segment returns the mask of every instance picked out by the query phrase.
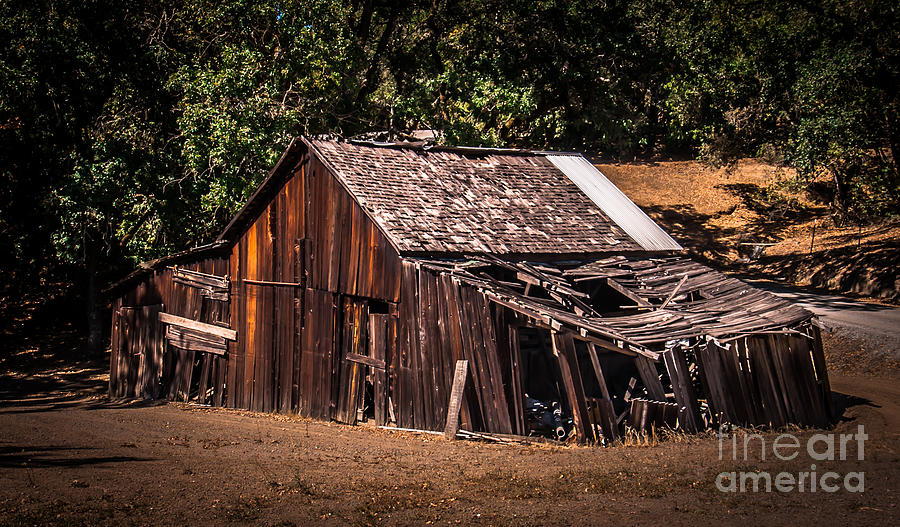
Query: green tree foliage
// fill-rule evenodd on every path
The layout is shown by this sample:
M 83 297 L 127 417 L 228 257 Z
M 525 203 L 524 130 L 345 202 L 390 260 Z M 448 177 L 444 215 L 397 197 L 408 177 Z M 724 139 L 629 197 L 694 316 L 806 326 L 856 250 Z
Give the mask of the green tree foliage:
M 301 134 L 353 135 L 380 130 L 436 129 L 447 143 L 589 150 L 620 157 L 646 156 L 661 152 L 688 153 L 719 162 L 761 151 L 778 151 L 803 182 L 826 175 L 835 181 L 836 209 L 859 216 L 896 215 L 900 201 L 897 164 L 900 7 L 894 2 L 871 0 L 756 1 L 670 0 L 441 0 L 401 2 L 373 0 L 8 0 L 0 4 L 0 254 L 13 269 L 69 262 L 103 279 L 141 260 L 210 240 L 252 191 L 292 137 Z

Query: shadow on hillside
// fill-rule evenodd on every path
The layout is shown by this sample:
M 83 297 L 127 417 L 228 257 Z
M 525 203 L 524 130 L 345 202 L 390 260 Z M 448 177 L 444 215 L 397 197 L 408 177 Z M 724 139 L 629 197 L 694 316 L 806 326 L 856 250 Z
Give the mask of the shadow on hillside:
M 802 205 L 795 200 L 789 200 L 781 199 L 772 195 L 767 188 L 755 184 L 743 183 L 718 184 L 717 187 L 740 199 L 745 208 L 757 214 L 756 218 L 748 224 L 745 230 L 745 241 L 752 242 L 777 242 L 784 238 L 785 234 L 793 225 L 809 221 L 823 214 L 826 209 L 819 207 L 811 207 Z
M 725 264 L 739 255 L 748 256 L 752 251 L 752 247 L 740 245 L 744 243 L 774 243 L 780 241 L 790 227 L 799 222 L 808 221 L 822 211 L 783 200 L 773 200 L 766 188 L 754 184 L 740 183 L 726 183 L 715 186 L 740 199 L 743 205 L 756 214 L 756 218 L 742 227 L 723 227 L 714 225 L 712 221 L 733 214 L 735 208 L 711 214 L 699 213 L 691 203 L 668 206 L 657 205 L 646 207 L 645 211 L 687 249 L 709 261 Z
M 742 235 L 737 229 L 717 227 L 710 225 L 710 221 L 718 216 L 698 212 L 692 204 L 681 204 L 672 206 L 665 206 L 657 205 L 644 208 L 645 212 L 658 223 L 686 249 L 708 260 L 727 260 L 736 249 L 736 244 L 732 238 Z
M 776 256 L 763 256 L 752 268 L 763 271 L 766 275 L 792 281 L 808 282 L 813 286 L 843 293 L 853 293 L 900 301 L 900 292 L 897 288 L 897 263 L 900 259 L 900 240 L 882 240 L 817 252 L 810 255 Z

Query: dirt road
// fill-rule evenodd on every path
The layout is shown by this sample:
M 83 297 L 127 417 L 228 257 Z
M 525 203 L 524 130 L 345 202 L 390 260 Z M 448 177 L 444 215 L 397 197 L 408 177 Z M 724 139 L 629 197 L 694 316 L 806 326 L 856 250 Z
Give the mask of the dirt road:
M 895 306 L 858 301 L 844 296 L 823 294 L 766 280 L 747 280 L 754 286 L 790 300 L 816 314 L 827 329 L 841 333 L 850 339 L 865 341 L 871 352 L 900 361 L 900 308 Z
M 287 417 L 193 407 L 185 405 L 116 404 L 101 397 L 103 377 L 88 370 L 64 373 L 60 384 L 44 379 L 48 391 L 36 394 L 30 378 L 0 375 L 5 388 L 0 403 L 0 524 L 117 525 L 223 524 L 300 525 L 446 524 L 529 525 L 696 524 L 701 517 L 708 524 L 741 521 L 757 524 L 798 523 L 873 525 L 894 525 L 900 516 L 896 507 L 899 472 L 900 391 L 894 382 L 869 377 L 853 378 L 835 377 L 833 383 L 844 412 L 835 432 L 854 433 L 860 423 L 866 426 L 865 460 L 857 461 L 852 441 L 849 461 L 816 461 L 818 472 L 864 472 L 865 492 L 767 492 L 722 493 L 715 486 L 718 473 L 733 471 L 798 472 L 810 470 L 810 458 L 803 453 L 794 461 L 762 460 L 754 447 L 748 460 L 732 460 L 727 451 L 720 461 L 716 437 L 678 438 L 652 445 L 603 448 L 533 445 L 499 445 L 338 425 Z M 85 373 L 89 377 L 74 393 L 58 390 Z M 31 395 L 16 394 L 10 383 L 29 387 Z M 770 443 L 775 434 L 763 434 Z M 802 440 L 813 432 L 801 431 Z

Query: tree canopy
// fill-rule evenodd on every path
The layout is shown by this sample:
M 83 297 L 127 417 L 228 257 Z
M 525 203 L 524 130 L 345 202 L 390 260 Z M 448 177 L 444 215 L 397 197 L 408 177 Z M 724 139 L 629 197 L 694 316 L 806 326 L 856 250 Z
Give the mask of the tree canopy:
M 10 267 L 71 261 L 95 274 L 210 240 L 255 187 L 294 135 L 331 134 L 346 137 L 373 131 L 438 130 L 444 143 L 584 150 L 622 159 L 673 152 L 723 161 L 739 156 L 772 153 L 796 170 L 801 183 L 826 174 L 834 181 L 835 207 L 848 214 L 871 218 L 897 214 L 900 197 L 897 160 L 900 69 L 900 7 L 893 1 L 863 0 L 758 1 L 672 0 L 597 1 L 445 0 L 394 2 L 379 0 L 8 0 L 0 6 L 0 253 Z

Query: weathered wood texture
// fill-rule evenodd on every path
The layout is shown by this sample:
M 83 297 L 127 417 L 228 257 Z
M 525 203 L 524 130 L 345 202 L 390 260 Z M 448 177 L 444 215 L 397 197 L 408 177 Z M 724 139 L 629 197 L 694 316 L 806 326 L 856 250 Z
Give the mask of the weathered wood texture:
M 830 388 L 824 367 L 820 366 L 821 354 L 817 341 L 803 336 L 770 334 L 739 339 L 726 348 L 712 343 L 695 348 L 701 376 L 714 417 L 718 422 L 750 426 L 781 426 L 787 423 L 825 427 L 832 418 Z
M 451 389 L 450 399 L 444 431 L 445 438 L 454 440 L 459 429 L 459 413 L 462 402 L 463 392 L 468 373 L 468 361 L 464 360 L 458 360 L 455 367 Z
M 172 331 L 164 352 L 159 395 L 261 411 L 299 412 L 324 417 L 332 416 L 338 401 L 344 336 L 338 326 L 344 322 L 340 307 L 346 298 L 359 298 L 357 305 L 363 306 L 368 298 L 396 304 L 400 294 L 399 256 L 361 207 L 318 160 L 305 157 L 292 169 L 292 174 L 257 216 L 235 237 L 229 256 L 203 257 L 198 261 L 153 270 L 137 285 L 115 301 L 110 393 L 130 396 L 127 380 L 120 383 L 119 363 L 144 344 L 128 340 L 140 322 L 132 315 L 121 315 L 117 308 L 165 303 L 167 313 L 195 321 L 220 324 L 237 332 L 238 339 L 227 344 L 227 353 L 223 354 L 218 342 L 209 342 L 180 328 Z M 367 326 L 367 313 L 356 322 L 361 329 Z M 365 339 L 355 345 L 366 355 Z M 311 364 L 309 371 L 303 371 L 304 362 Z M 384 355 L 392 346 L 384 345 Z
M 351 297 L 396 302 L 399 296 L 399 256 L 366 214 L 334 177 L 317 159 L 306 157 L 257 218 L 236 241 L 231 258 L 233 292 L 236 308 L 233 313 L 232 326 L 243 336 L 230 349 L 229 385 L 234 387 L 227 405 L 261 411 L 299 412 L 322 418 L 332 418 L 340 405 L 339 419 L 355 422 L 355 411 L 349 406 L 360 400 L 362 367 L 343 363 L 348 338 L 360 338 L 359 333 L 348 333 L 342 329 L 348 324 L 363 331 L 361 340 L 351 346 L 357 354 L 366 354 L 365 331 L 367 312 L 358 312 L 352 317 L 342 308 Z M 347 400 L 349 393 L 341 392 L 342 378 L 352 369 L 356 395 Z M 362 299 L 354 304 L 360 309 L 366 309 Z
M 679 427 L 689 433 L 695 433 L 705 428 L 700 415 L 700 409 L 696 393 L 693 386 L 691 373 L 684 349 L 677 346 L 671 350 L 663 354 L 665 364 L 674 392 L 675 400 L 679 407 L 678 423 Z
M 317 159 L 313 158 L 308 164 L 307 190 L 307 237 L 311 247 L 308 259 L 309 287 L 339 293 L 397 302 L 399 297 L 399 256 L 388 240 L 341 184 Z
M 659 429 L 666 428 L 675 429 L 679 415 L 679 409 L 677 404 L 644 399 L 638 398 L 630 400 L 630 405 L 627 423 L 631 428 L 639 432 L 648 432 L 652 433 Z
M 376 425 L 381 426 L 387 424 L 389 417 L 388 403 L 389 397 L 389 388 L 387 372 L 388 351 L 394 347 L 395 318 L 388 314 L 370 314 L 368 330 L 369 344 L 369 358 L 373 362 L 373 412 Z
M 553 352 L 559 362 L 559 368 L 565 390 L 565 394 L 573 417 L 577 440 L 581 442 L 593 442 L 597 439 L 594 434 L 600 424 L 588 409 L 585 392 L 580 373 L 580 369 L 575 350 L 574 340 L 570 332 L 553 332 L 552 338 Z
M 460 412 L 460 422 L 465 429 L 498 433 L 513 433 L 513 425 L 504 378 L 509 376 L 507 360 L 500 358 L 511 354 L 509 349 L 500 347 L 507 339 L 498 339 L 494 305 L 473 287 L 461 284 L 448 275 L 441 275 L 409 262 L 402 262 L 402 289 L 399 309 L 397 345 L 391 360 L 391 391 L 399 426 L 438 431 L 444 429 L 455 363 L 459 360 L 467 360 L 471 383 L 467 383 Z
M 159 311 L 208 324 L 227 325 L 229 318 L 229 302 L 213 299 L 208 290 L 176 281 L 174 269 L 162 267 L 152 271 L 132 288 L 127 290 L 113 302 L 111 345 L 110 395 L 116 397 L 130 397 L 134 396 L 178 398 L 212 404 L 221 403 L 225 390 L 226 358 L 219 354 L 203 352 L 202 346 L 191 346 L 187 342 L 198 343 L 198 339 L 181 339 L 184 345 L 180 347 L 166 345 L 163 325 L 158 322 Z M 198 261 L 180 264 L 178 269 L 224 279 L 228 274 L 228 260 L 223 256 L 207 256 Z M 127 372 L 116 366 L 130 354 L 139 354 L 145 366 L 144 390 L 132 391 Z M 136 333 L 145 335 L 152 334 L 158 335 L 159 341 L 142 339 L 138 343 L 131 338 Z M 148 313 L 146 306 L 161 305 L 165 307 Z M 138 316 L 139 310 L 147 313 Z
M 111 355 L 110 393 L 114 396 L 123 397 L 156 397 L 159 393 L 159 384 L 161 372 L 164 341 L 157 315 L 164 308 L 162 304 L 134 307 L 120 307 L 116 308 L 115 325 L 113 336 L 113 348 L 117 351 Z

